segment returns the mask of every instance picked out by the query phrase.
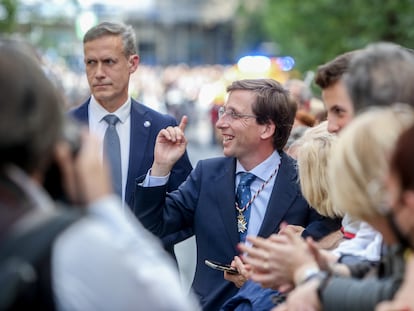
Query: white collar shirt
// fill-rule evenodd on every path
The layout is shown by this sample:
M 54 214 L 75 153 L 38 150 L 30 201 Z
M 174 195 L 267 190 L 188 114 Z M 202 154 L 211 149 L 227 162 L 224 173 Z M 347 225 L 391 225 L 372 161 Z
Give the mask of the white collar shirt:
M 128 100 L 119 108 L 111 114 L 116 115 L 120 121 L 116 125 L 116 129 L 118 133 L 120 140 L 121 161 L 122 181 L 122 202 L 125 202 L 125 190 L 127 179 L 129 163 L 130 139 L 131 120 L 130 116 L 131 108 L 131 100 L 129 97 Z M 109 112 L 100 105 L 92 95 L 91 97 L 89 107 L 89 128 L 92 134 L 95 134 L 102 142 L 108 125 L 103 119 Z M 102 149 L 102 156 L 103 154 L 103 147 Z

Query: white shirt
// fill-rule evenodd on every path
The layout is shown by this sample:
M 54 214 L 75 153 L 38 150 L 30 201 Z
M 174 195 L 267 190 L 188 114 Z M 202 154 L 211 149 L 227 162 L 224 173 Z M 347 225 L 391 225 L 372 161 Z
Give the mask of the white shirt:
M 122 202 L 125 202 L 125 190 L 127 178 L 129 163 L 130 139 L 130 121 L 131 102 L 130 97 L 125 104 L 124 104 L 117 110 L 110 114 L 116 115 L 120 121 L 116 124 L 116 128 L 120 140 L 121 162 L 122 184 Z M 93 132 L 102 142 L 108 125 L 103 118 L 110 113 L 106 110 L 91 96 L 91 97 L 88 109 L 89 119 L 89 128 L 92 134 Z M 103 154 L 103 148 L 102 150 L 102 156 Z
M 52 261 L 53 269 L 53 286 L 57 300 L 59 310 L 123 310 L 167 310 L 186 311 L 200 310 L 194 297 L 185 293 L 180 282 L 179 274 L 170 261 L 169 257 L 162 248 L 160 242 L 137 222 L 129 211 L 122 212 L 120 208 L 121 201 L 113 195 L 90 206 L 90 216 L 85 218 L 71 226 L 59 236 L 53 249 Z
M 356 220 L 352 221 L 350 217 L 348 216 L 343 218 L 343 227 L 349 227 L 349 223 L 352 223 L 353 229 L 354 231 L 356 226 L 357 227 L 354 238 L 345 240 L 338 245 L 332 252 L 338 256 L 345 255 L 352 255 L 361 257 L 367 260 L 374 261 L 380 260 L 383 239 L 381 234 L 365 222 Z

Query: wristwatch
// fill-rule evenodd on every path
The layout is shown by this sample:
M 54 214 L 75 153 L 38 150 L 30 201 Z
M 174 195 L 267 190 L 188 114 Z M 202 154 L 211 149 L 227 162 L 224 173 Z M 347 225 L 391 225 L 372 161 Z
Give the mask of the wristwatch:
M 303 274 L 303 279 L 296 285 L 298 286 L 302 285 L 312 280 L 318 280 L 319 284 L 317 288 L 317 294 L 320 302 L 321 300 L 322 302 L 322 293 L 326 286 L 331 276 L 331 273 L 326 271 L 319 270 L 318 268 L 310 268 L 306 270 L 305 270 Z
M 315 277 L 321 271 L 320 269 L 316 267 L 312 267 L 305 270 L 302 274 L 301 280 L 297 282 L 296 283 L 297 286 L 301 285 L 307 282 Z

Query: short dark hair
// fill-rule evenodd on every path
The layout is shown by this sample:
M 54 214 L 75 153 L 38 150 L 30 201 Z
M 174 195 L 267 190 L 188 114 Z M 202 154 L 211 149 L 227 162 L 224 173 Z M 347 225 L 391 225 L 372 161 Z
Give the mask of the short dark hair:
M 29 173 L 44 168 L 51 156 L 53 148 L 61 133 L 63 118 L 63 100 L 51 81 L 47 78 L 38 61 L 33 55 L 32 50 L 28 51 L 27 46 L 14 40 L 0 38 L 0 97 L 3 104 L 0 105 L 0 167 L 11 164 L 16 165 Z
M 236 90 L 244 90 L 253 91 L 256 95 L 256 102 L 253 104 L 252 109 L 253 113 L 257 116 L 256 122 L 259 124 L 268 124 L 272 120 L 276 128 L 273 138 L 273 142 L 274 148 L 278 151 L 282 151 L 289 137 L 292 127 L 295 115 L 292 111 L 292 107 L 295 107 L 296 105 L 291 98 L 288 91 L 278 82 L 272 79 L 246 79 L 234 81 L 231 85 L 227 87 L 227 91 L 230 92 Z
M 84 36 L 83 41 L 84 44 L 90 41 L 107 36 L 121 36 L 123 44 L 123 51 L 125 56 L 128 57 L 132 55 L 137 54 L 136 36 L 132 26 L 121 24 L 123 23 L 103 22 L 88 30 Z
M 397 177 L 399 179 L 402 190 L 414 190 L 414 161 L 412 160 L 414 156 L 414 144 L 412 144 L 413 139 L 414 135 L 414 125 L 413 125 L 401 134 L 397 141 L 394 151 L 391 156 L 390 165 L 391 170 Z
M 353 51 L 347 52 L 336 57 L 332 60 L 318 67 L 315 77 L 315 82 L 321 89 L 325 89 L 333 85 L 342 78 L 343 75 L 347 72 L 352 58 L 357 52 L 357 50 Z

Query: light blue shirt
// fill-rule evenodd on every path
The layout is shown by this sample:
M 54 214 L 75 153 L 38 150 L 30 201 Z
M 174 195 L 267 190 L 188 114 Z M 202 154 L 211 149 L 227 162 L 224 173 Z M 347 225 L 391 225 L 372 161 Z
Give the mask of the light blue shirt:
M 264 188 L 254 200 L 249 207 L 250 211 L 250 218 L 249 218 L 247 234 L 249 236 L 257 236 L 263 221 L 274 185 L 278 172 L 269 181 Z M 263 184 L 274 172 L 279 166 L 281 158 L 277 151 L 274 151 L 271 156 L 248 172 L 250 172 L 256 176 L 250 187 L 252 198 Z M 241 164 L 237 160 L 236 171 L 236 178 L 235 193 L 241 176 L 238 173 L 246 171 Z

